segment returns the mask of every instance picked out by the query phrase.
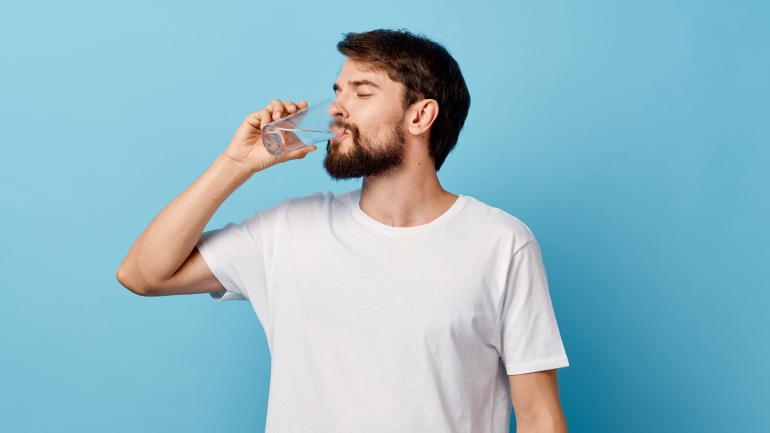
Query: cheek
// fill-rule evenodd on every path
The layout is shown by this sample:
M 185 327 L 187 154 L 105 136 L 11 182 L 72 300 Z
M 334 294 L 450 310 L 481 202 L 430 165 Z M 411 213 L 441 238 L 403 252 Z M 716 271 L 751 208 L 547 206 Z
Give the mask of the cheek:
M 401 105 L 393 106 L 392 100 L 385 104 L 373 104 L 375 102 L 361 101 L 354 105 L 355 110 L 349 109 L 350 115 L 348 122 L 357 126 L 362 138 L 371 139 L 389 139 L 394 133 L 393 129 L 397 127 L 403 129 L 403 118 L 404 114 Z

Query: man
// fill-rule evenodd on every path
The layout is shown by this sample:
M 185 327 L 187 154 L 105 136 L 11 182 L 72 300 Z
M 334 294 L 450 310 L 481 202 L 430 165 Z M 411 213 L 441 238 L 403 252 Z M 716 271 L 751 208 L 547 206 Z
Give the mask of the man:
M 566 432 L 566 426 L 559 402 L 556 369 L 568 365 L 551 304 L 539 247 L 531 232 L 518 219 L 467 196 L 452 195 L 440 186 L 436 173 L 456 143 L 470 106 L 470 96 L 457 63 L 442 46 L 409 32 L 380 30 L 347 34 L 337 47 L 347 58 L 334 85 L 336 118 L 342 122 L 338 135 L 328 142 L 324 166 L 334 179 L 363 178 L 362 188 L 342 194 L 322 193 L 291 199 L 257 213 L 242 222 L 202 234 L 205 225 L 224 200 L 251 176 L 278 163 L 302 158 L 317 147 L 309 146 L 275 158 L 267 153 L 259 137 L 262 126 L 307 106 L 305 102 L 275 101 L 248 116 L 237 130 L 228 148 L 194 183 L 162 210 L 135 242 L 117 272 L 117 279 L 130 290 L 144 296 L 209 293 L 218 299 L 249 299 L 265 330 L 272 358 L 266 432 L 508 432 L 512 402 L 519 432 Z

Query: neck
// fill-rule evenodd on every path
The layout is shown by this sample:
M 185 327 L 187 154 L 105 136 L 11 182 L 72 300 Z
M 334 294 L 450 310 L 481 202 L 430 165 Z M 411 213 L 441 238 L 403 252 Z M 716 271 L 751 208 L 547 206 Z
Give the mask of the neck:
M 445 212 L 455 203 L 457 196 L 444 190 L 440 184 L 435 170 L 433 161 L 426 155 L 416 155 L 412 152 L 408 152 L 403 165 L 394 170 L 376 177 L 365 177 L 363 181 L 360 204 L 361 210 L 370 217 L 384 224 L 396 227 L 409 227 L 427 224 L 440 216 Z

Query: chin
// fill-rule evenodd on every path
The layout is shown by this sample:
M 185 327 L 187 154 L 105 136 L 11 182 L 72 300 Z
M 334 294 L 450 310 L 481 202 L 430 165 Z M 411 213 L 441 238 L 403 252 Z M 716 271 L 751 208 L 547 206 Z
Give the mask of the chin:
M 344 139 L 339 141 L 333 142 L 329 142 L 327 145 L 327 153 L 340 153 L 344 154 L 349 152 L 353 145 L 348 140 L 349 137 L 345 137 Z

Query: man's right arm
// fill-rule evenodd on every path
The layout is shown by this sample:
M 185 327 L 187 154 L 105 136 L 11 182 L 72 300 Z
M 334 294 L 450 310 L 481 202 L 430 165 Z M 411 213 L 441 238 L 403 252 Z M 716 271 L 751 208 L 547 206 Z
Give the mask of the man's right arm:
M 274 157 L 267 152 L 260 139 L 261 128 L 271 121 L 305 108 L 307 104 L 303 101 L 295 105 L 289 101 L 274 100 L 268 107 L 250 114 L 237 130 L 229 146 L 199 178 L 171 202 L 156 216 L 131 247 L 117 271 L 116 277 L 121 284 L 133 292 L 143 296 L 152 296 L 214 292 L 225 290 L 209 269 L 195 246 L 208 222 L 224 200 L 255 173 L 278 163 L 302 158 L 315 149 L 313 145 Z

